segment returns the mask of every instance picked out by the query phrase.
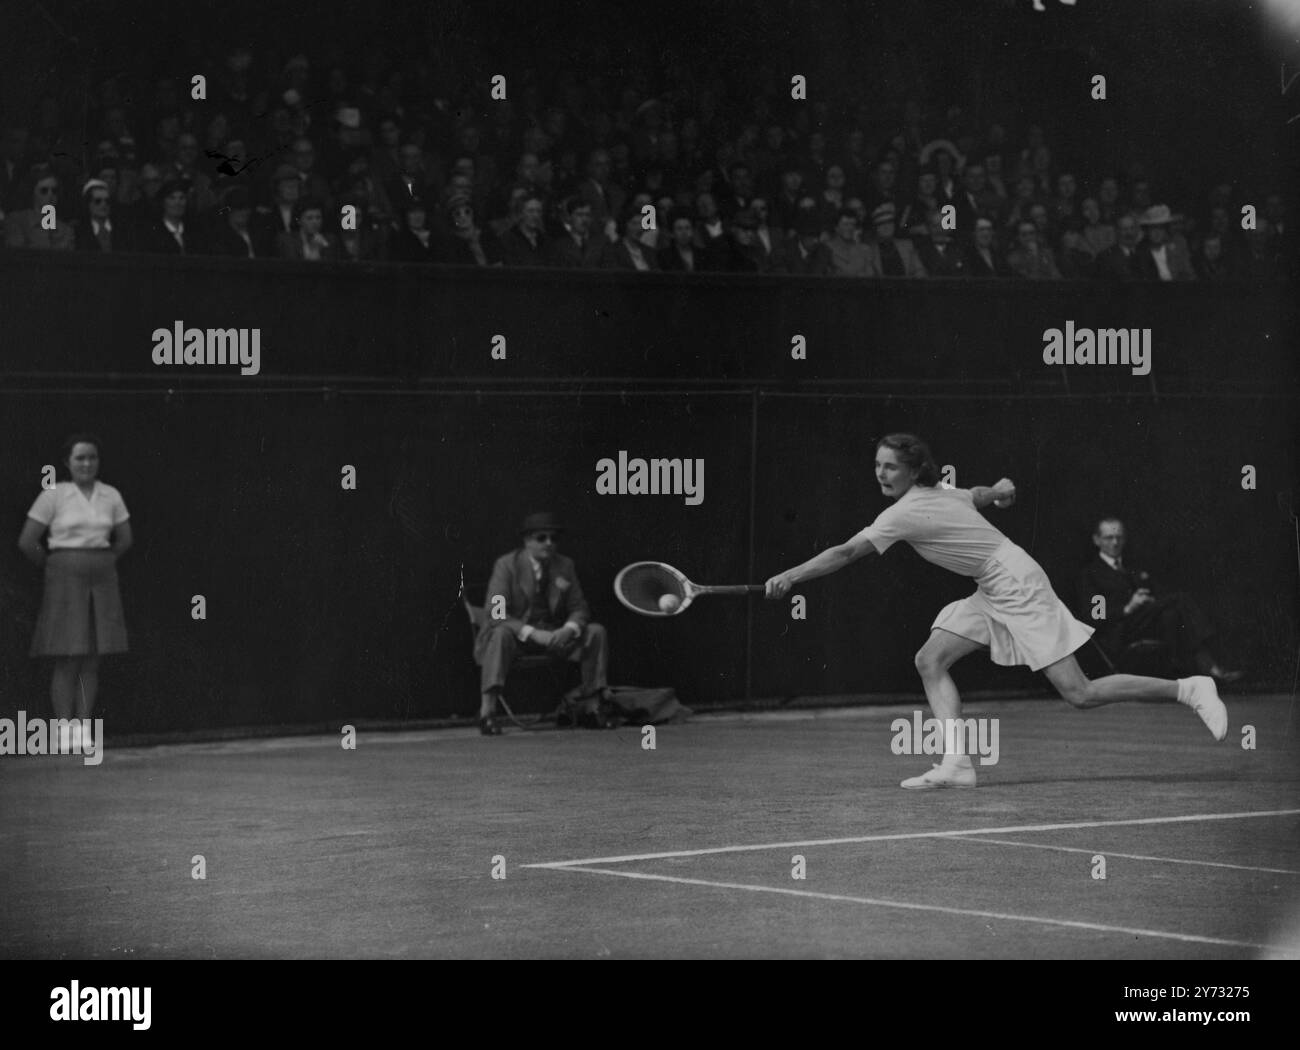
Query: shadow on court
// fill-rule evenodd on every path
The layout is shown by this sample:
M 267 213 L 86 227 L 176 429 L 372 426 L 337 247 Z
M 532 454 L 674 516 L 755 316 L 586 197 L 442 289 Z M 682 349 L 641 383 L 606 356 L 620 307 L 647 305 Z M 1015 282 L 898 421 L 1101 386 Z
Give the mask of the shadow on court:
M 938 760 L 890 753 L 890 721 L 914 708 L 862 708 L 792 714 L 708 717 L 658 730 L 655 750 L 642 749 L 640 730 L 511 732 L 490 740 L 468 730 L 361 735 L 355 752 L 322 737 L 112 750 L 97 768 L 73 758 L 0 758 L 0 955 L 12 958 L 616 957 L 1229 958 L 1300 956 L 1300 783 L 1294 739 L 1286 746 L 1289 697 L 1228 697 L 1233 722 L 1227 742 L 1216 744 L 1195 716 L 1179 705 L 1127 705 L 1080 713 L 1055 700 L 971 704 L 967 714 L 1000 719 L 1000 757 L 975 790 L 905 792 L 897 784 Z M 1257 747 L 1242 749 L 1242 725 L 1254 726 Z M 491 877 L 497 857 L 504 858 L 505 879 Z

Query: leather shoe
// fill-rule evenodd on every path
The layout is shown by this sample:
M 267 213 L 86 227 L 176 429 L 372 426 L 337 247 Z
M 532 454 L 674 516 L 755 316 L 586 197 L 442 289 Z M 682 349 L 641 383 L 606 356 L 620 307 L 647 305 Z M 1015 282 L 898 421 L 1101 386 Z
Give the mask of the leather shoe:
M 502 735 L 501 727 L 498 725 L 493 717 L 489 716 L 480 719 L 479 723 L 481 735 Z

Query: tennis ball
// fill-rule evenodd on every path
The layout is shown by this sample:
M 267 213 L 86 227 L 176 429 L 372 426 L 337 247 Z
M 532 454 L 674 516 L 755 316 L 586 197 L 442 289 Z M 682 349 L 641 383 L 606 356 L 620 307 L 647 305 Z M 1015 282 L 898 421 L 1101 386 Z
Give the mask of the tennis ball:
M 658 600 L 658 605 L 661 611 L 668 612 L 673 612 L 680 606 L 681 602 L 679 598 L 672 594 L 665 594 Z

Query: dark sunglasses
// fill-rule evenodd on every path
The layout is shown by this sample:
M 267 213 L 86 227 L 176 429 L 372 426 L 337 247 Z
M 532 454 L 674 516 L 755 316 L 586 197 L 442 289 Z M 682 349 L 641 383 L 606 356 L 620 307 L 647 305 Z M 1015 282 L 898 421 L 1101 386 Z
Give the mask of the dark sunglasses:
M 35 191 L 41 195 L 50 195 L 57 192 L 57 186 L 38 186 Z
M 558 535 L 554 533 L 537 533 L 532 535 L 532 539 L 540 543 L 554 542 L 558 539 Z
M 110 198 L 106 196 L 97 196 L 90 198 L 90 204 L 104 204 L 109 203 Z

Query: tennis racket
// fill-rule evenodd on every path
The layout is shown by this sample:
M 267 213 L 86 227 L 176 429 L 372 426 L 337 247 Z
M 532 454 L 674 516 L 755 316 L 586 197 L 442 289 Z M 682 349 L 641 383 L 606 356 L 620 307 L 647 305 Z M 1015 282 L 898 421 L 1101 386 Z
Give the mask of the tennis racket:
M 678 615 L 686 610 L 697 597 L 705 595 L 739 595 L 764 592 L 764 585 L 703 585 L 692 582 L 680 571 L 665 563 L 650 561 L 643 561 L 626 565 L 617 575 L 614 582 L 614 591 L 620 602 L 631 610 L 641 615 L 663 617 Z M 681 603 L 671 610 L 660 609 L 659 602 L 664 595 L 673 595 Z

